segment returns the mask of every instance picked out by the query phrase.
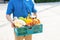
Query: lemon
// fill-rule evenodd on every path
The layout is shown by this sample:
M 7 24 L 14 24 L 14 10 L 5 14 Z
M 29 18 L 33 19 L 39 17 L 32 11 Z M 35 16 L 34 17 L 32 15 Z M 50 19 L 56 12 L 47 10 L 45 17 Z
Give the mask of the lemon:
M 32 19 L 26 19 L 26 23 L 31 23 L 32 21 Z

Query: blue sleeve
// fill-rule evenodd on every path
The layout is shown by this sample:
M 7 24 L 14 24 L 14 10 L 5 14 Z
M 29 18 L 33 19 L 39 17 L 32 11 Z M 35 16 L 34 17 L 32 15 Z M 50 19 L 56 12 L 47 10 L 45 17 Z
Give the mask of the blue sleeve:
M 6 14 L 10 14 L 13 13 L 13 4 L 12 0 L 10 0 L 8 4 L 7 10 Z
M 34 8 L 34 3 L 32 1 L 32 12 L 35 13 L 38 11 Z

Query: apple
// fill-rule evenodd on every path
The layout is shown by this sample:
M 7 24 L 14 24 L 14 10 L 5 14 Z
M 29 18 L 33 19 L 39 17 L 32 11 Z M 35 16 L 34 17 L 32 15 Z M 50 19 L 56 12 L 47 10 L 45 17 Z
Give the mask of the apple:
M 36 24 L 40 24 L 40 20 L 38 19 L 33 19 L 33 24 L 35 25 Z

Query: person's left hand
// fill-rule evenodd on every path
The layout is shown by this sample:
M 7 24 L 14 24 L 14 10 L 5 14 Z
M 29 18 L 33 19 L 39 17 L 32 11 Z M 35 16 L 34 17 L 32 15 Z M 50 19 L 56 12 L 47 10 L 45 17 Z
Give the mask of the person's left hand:
M 37 14 L 35 13 L 32 15 L 35 16 L 37 19 Z

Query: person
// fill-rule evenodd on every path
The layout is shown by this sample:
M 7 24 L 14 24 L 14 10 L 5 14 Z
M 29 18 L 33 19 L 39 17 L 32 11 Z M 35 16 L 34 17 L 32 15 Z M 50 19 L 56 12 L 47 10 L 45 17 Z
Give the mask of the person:
M 8 21 L 10 21 L 11 24 L 12 24 L 12 27 L 16 27 L 14 25 L 13 19 L 11 18 L 11 14 L 13 14 L 13 18 L 16 17 L 19 18 L 19 17 L 24 17 L 24 18 L 28 16 L 28 13 L 30 13 L 30 16 L 33 13 L 33 15 L 37 17 L 36 12 L 37 12 L 36 9 L 34 8 L 34 3 L 32 2 L 32 0 L 9 0 L 9 2 L 8 2 L 8 7 L 7 7 L 6 17 Z M 25 38 L 25 40 L 32 40 L 32 35 L 28 35 L 28 36 L 17 36 L 15 35 L 15 40 L 23 40 L 23 38 Z M 15 34 L 15 33 L 14 34 Z

